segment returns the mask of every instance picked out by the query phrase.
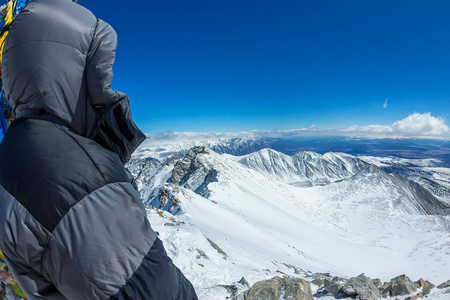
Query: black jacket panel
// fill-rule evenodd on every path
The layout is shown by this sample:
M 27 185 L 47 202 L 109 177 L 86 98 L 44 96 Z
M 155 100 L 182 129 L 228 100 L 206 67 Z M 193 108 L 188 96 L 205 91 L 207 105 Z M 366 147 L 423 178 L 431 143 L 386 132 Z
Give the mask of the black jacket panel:
M 106 150 L 95 142 L 72 133 L 63 127 L 48 121 L 28 119 L 15 121 L 7 133 L 0 147 L 0 183 L 8 192 L 18 199 L 45 228 L 52 232 L 62 218 L 75 203 L 99 187 L 114 182 L 127 182 L 129 178 L 116 154 Z

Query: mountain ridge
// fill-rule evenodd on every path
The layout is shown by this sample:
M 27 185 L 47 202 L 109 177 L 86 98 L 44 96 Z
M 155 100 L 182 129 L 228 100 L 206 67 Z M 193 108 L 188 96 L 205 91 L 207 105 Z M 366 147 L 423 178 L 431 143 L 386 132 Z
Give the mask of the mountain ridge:
M 235 275 L 257 276 L 251 270 L 273 269 L 271 262 L 276 261 L 314 271 L 330 272 L 347 276 L 362 272 L 385 279 L 404 273 L 442 279 L 446 252 L 450 252 L 450 243 L 448 235 L 450 219 L 446 212 L 433 210 L 433 204 L 427 205 L 421 203 L 419 192 L 424 194 L 424 189 L 408 183 L 408 179 L 385 172 L 381 168 L 349 155 L 336 153 L 322 155 L 310 153 L 298 156 L 323 167 L 316 170 L 328 170 L 323 164 L 342 164 L 342 169 L 354 170 L 343 178 L 322 182 L 320 177 L 315 177 L 321 184 L 300 187 L 272 178 L 266 169 L 255 170 L 239 162 L 248 156 L 236 157 L 226 154 L 218 154 L 204 147 L 195 147 L 182 159 L 159 165 L 133 161 L 154 170 L 146 172 L 136 167 L 130 169 L 137 177 L 138 186 L 145 189 L 145 182 L 150 176 L 152 183 L 161 182 L 153 191 L 141 191 L 144 203 L 170 212 L 186 225 L 190 232 L 198 232 L 197 243 L 205 236 L 228 255 L 226 266 Z M 286 162 L 292 163 L 292 157 L 267 149 L 258 154 L 266 155 L 266 164 L 280 157 Z M 192 256 L 187 270 L 195 277 L 199 269 L 193 265 L 198 259 Z M 427 194 L 426 202 L 438 203 L 433 195 Z M 182 250 L 174 248 L 175 261 L 180 258 Z M 199 248 L 190 242 L 183 240 L 192 249 Z M 202 248 L 207 256 L 212 255 Z M 206 188 L 209 193 L 202 193 Z M 187 233 L 179 233 L 183 237 Z

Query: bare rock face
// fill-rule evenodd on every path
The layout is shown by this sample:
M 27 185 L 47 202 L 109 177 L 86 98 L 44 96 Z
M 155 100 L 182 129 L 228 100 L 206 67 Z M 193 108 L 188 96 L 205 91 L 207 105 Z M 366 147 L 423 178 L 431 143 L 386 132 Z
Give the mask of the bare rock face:
M 340 293 L 341 293 L 343 285 L 342 284 L 338 279 L 337 277 L 332 278 L 334 279 L 328 280 L 330 279 L 325 279 L 323 282 L 323 291 L 321 291 L 325 294 L 330 293 L 337 297 Z
M 442 289 L 450 287 L 450 280 L 447 281 L 437 286 L 437 288 Z
M 204 197 L 208 198 L 209 196 L 208 184 L 212 182 L 217 182 L 218 172 L 204 160 L 204 154 L 207 154 L 209 150 L 202 146 L 198 146 L 192 148 L 182 160 L 177 161 L 173 169 L 172 174 L 168 181 L 169 182 L 187 188 Z
M 413 293 L 417 290 L 417 286 L 416 285 L 408 276 L 404 275 L 400 275 L 391 280 L 391 285 L 390 292 L 391 296 L 394 296 Z
M 416 283 L 419 287 L 423 289 L 423 293 L 424 295 L 428 295 L 430 293 L 431 289 L 435 287 L 435 285 L 428 281 L 426 281 L 423 279 L 419 279 Z
M 359 276 L 351 278 L 347 280 L 342 288 L 342 292 L 347 296 L 352 297 L 357 297 L 362 300 L 364 299 L 371 300 L 375 300 L 381 297 L 381 294 L 378 288 L 372 283 L 372 279 L 368 277 L 363 274 L 359 275 Z
M 199 160 L 198 155 L 206 152 L 205 147 L 201 146 L 193 147 L 182 160 L 177 161 L 174 167 L 170 181 L 171 182 L 178 185 L 183 185 L 189 178 L 192 174 L 203 166 L 201 160 Z
M 176 198 L 171 190 L 165 187 L 161 187 L 154 190 L 153 191 L 149 198 L 145 203 L 146 205 L 150 205 L 156 208 L 167 211 L 174 215 L 181 211 L 180 204 L 180 200 Z
M 424 297 L 423 293 L 419 293 L 416 295 L 407 297 L 407 298 L 404 299 L 406 300 L 415 300 L 419 299 L 424 298 Z
M 390 283 L 385 283 L 379 287 L 379 289 L 383 298 L 391 297 L 390 296 L 392 284 L 389 282 Z
M 281 299 L 300 300 L 313 300 L 313 296 L 309 282 L 298 278 L 292 277 L 285 277 L 281 278 L 277 276 L 271 279 L 267 280 L 260 281 L 256 283 L 248 290 L 244 294 L 246 300 L 277 300 Z

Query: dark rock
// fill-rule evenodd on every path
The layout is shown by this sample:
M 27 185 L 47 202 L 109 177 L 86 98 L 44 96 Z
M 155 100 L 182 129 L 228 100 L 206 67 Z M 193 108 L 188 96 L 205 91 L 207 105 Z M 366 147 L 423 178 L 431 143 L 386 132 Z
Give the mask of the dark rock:
M 332 278 L 332 280 L 333 282 L 338 283 L 336 282 L 343 283 L 347 281 L 347 280 L 346 278 L 336 277 L 338 276 Z
M 373 285 L 377 287 L 378 288 L 380 288 L 382 285 L 382 283 L 380 279 L 373 279 L 372 281 Z
M 287 299 L 291 299 L 304 300 L 313 299 L 312 294 L 311 288 L 309 282 L 303 280 L 298 278 L 292 277 L 285 277 L 283 278 L 284 282 L 284 286 L 285 292 L 284 298 Z
M 319 287 L 322 287 L 324 284 L 324 279 L 315 279 L 311 281 L 311 283 Z
M 289 264 L 283 263 L 282 264 L 289 268 L 294 270 L 294 273 L 299 275 L 303 272 L 304 274 L 304 270 L 301 269 L 295 266 Z
M 172 172 L 172 176 L 168 181 L 181 186 L 184 184 L 187 179 L 188 179 L 190 174 L 191 174 L 201 167 L 201 163 L 197 160 L 197 155 L 205 152 L 205 147 L 201 146 L 197 147 L 193 147 L 186 155 L 182 160 L 177 161 Z
M 180 224 L 169 223 L 165 223 L 162 225 L 172 227 L 179 226 Z
M 339 295 L 343 286 L 337 280 L 331 281 L 329 279 L 325 279 L 324 282 L 322 293 L 325 294 L 331 293 L 331 294 L 335 296 L 335 297 Z
M 415 283 L 411 281 L 411 279 L 407 276 L 403 274 L 403 275 L 398 276 L 391 280 L 391 296 L 394 296 L 406 294 L 410 294 L 414 293 L 417 289 Z
M 210 197 L 210 192 L 207 185 L 212 182 L 217 182 L 218 172 L 214 169 L 206 162 L 203 154 L 208 153 L 208 150 L 203 146 L 197 146 L 189 150 L 189 151 L 183 159 L 176 162 L 172 171 L 171 177 L 168 180 L 169 183 L 185 187 L 206 198 Z
M 361 299 L 377 299 L 381 297 L 381 294 L 378 288 L 373 284 L 371 279 L 363 274 L 356 277 L 351 278 L 345 282 L 342 288 L 342 292 L 347 296 L 352 297 L 357 297 Z
M 180 201 L 173 195 L 172 191 L 164 187 L 160 187 L 162 188 L 155 189 L 150 196 L 146 203 L 158 209 L 164 210 L 169 212 L 173 214 L 173 215 L 177 214 L 180 210 Z
M 207 237 L 205 236 L 207 240 L 210 244 L 218 253 L 222 255 L 225 260 L 229 258 L 229 256 L 215 243 Z
M 428 281 L 426 281 L 423 279 L 419 279 L 416 283 L 420 289 L 421 288 L 422 288 L 423 294 L 428 295 L 430 293 L 431 289 L 435 287 L 435 285 Z
M 437 288 L 442 289 L 449 287 L 450 287 L 450 280 L 447 281 L 437 286 Z
M 392 285 L 389 281 L 389 283 L 384 283 L 381 287 L 380 285 L 379 289 L 383 298 L 386 298 L 391 296 L 391 289 Z
M 330 281 L 333 277 L 328 273 L 312 273 L 314 274 L 309 274 L 306 276 L 307 278 L 320 279 L 330 279 Z
M 408 297 L 403 300 L 416 300 L 420 298 L 421 298 L 425 297 L 423 295 L 423 293 L 418 293 L 417 295 L 411 296 Z
M 283 290 L 283 279 L 277 276 L 271 279 L 260 281 L 256 283 L 248 290 L 244 294 L 246 300 L 253 300 L 274 299 L 279 299 L 282 294 Z
M 198 259 L 204 258 L 205 259 L 209 259 L 209 258 L 203 250 L 197 249 L 196 249 L 198 253 L 199 254 L 195 257 Z
M 230 294 L 232 298 L 235 298 L 237 296 L 238 292 L 238 288 L 234 285 L 217 285 L 224 288 L 230 293 Z
M 237 282 L 240 284 L 244 286 L 248 286 L 246 287 L 250 288 L 250 285 L 247 280 L 243 277 Z
M 277 276 L 271 279 L 267 280 L 263 280 L 256 283 L 248 290 L 244 294 L 246 300 L 269 300 L 273 299 L 276 300 L 281 299 L 304 300 L 313 300 L 311 288 L 309 282 L 298 278 L 290 277 L 285 277 L 281 278 Z

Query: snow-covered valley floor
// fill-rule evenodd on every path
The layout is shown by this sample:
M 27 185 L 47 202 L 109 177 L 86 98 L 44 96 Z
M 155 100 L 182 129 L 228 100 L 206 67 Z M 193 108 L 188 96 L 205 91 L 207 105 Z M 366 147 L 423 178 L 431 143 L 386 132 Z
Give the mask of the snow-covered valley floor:
M 423 202 L 422 189 L 398 176 L 387 173 L 375 165 L 352 166 L 348 157 L 335 157 L 347 162 L 346 170 L 350 172 L 345 178 L 307 187 L 293 186 L 289 180 L 295 175 L 269 172 L 242 163 L 242 158 L 219 154 L 207 150 L 194 156 L 191 162 L 185 161 L 186 168 L 182 182 L 174 183 L 176 164 L 161 166 L 154 169 L 149 178 L 138 178 L 141 190 L 145 189 L 141 182 L 151 182 L 152 189 L 158 186 L 171 194 L 175 209 L 159 210 L 148 206 L 148 219 L 163 241 L 169 255 L 194 285 L 201 299 L 225 299 L 231 295 L 226 286 L 233 285 L 241 292 L 249 288 L 239 282 L 243 276 L 251 285 L 260 280 L 285 275 L 307 279 L 314 273 L 329 273 L 335 276 L 350 278 L 363 273 L 367 276 L 387 281 L 404 273 L 414 280 L 423 278 L 437 285 L 450 279 L 450 215 L 443 213 L 428 213 L 434 208 Z M 283 157 L 284 162 L 274 161 L 273 153 L 268 152 L 261 165 L 279 166 L 285 163 L 284 171 L 292 169 L 287 158 Z M 450 299 L 450 294 L 435 288 L 427 299 Z M 207 195 L 199 193 L 212 169 L 218 175 L 207 183 Z M 141 191 L 145 204 L 153 204 L 150 191 Z M 321 299 L 333 299 L 324 295 Z

